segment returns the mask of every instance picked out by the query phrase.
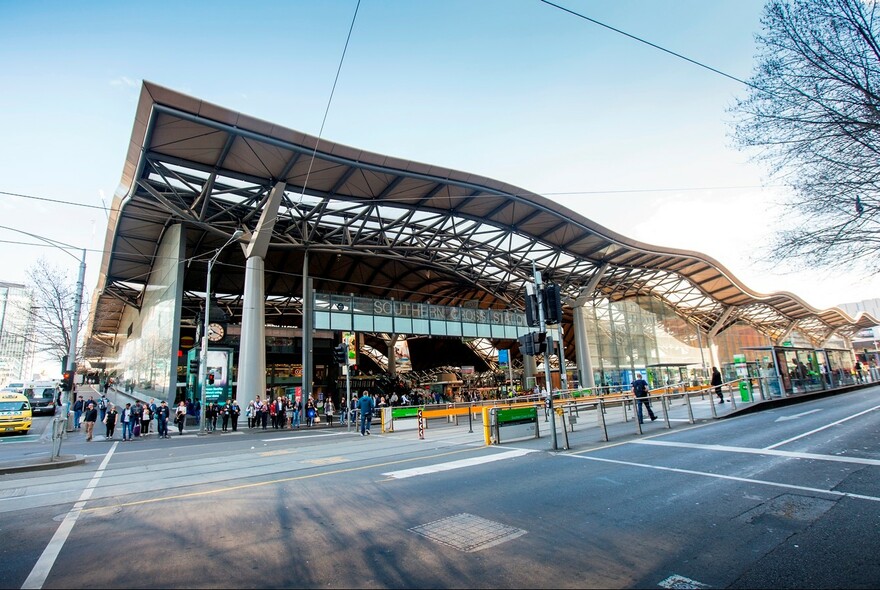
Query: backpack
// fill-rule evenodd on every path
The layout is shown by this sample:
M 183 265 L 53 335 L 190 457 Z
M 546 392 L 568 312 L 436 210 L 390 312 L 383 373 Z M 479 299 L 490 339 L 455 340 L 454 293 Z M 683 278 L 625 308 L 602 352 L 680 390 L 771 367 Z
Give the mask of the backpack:
M 104 410 L 106 410 L 107 406 L 107 398 L 103 397 L 99 399 L 99 409 Z

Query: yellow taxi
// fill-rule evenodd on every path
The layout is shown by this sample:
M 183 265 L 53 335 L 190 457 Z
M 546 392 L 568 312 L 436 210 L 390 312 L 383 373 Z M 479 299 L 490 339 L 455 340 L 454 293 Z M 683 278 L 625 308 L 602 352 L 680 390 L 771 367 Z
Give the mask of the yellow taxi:
M 26 434 L 31 427 L 32 421 L 32 410 L 28 398 L 22 393 L 11 391 L 2 391 L 0 394 L 0 434 L 5 433 L 16 433 L 20 432 Z

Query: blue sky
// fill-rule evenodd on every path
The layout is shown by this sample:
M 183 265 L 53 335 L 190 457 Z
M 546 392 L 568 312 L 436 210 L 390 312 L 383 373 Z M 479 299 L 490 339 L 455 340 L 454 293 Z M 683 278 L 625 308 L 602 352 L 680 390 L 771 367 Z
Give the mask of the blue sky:
M 731 147 L 729 106 L 746 92 L 743 85 L 534 0 L 362 0 L 323 134 L 326 139 L 372 151 L 476 173 L 543 194 L 624 235 L 652 244 L 695 250 L 711 255 L 757 292 L 792 291 L 819 308 L 880 296 L 880 282 L 866 280 L 866 269 L 797 273 L 755 265 L 773 229 L 788 224 L 773 204 L 785 189 L 767 185 L 765 170 Z M 60 205 L 0 194 L 0 225 L 88 249 L 86 289 L 95 287 L 107 225 L 101 201 L 109 205 L 120 179 L 141 81 L 145 79 L 243 113 L 315 135 L 319 130 L 357 0 L 262 2 L 77 2 L 0 0 L 0 191 L 63 201 Z M 763 0 L 562 1 L 562 5 L 745 80 L 750 75 Z M 75 260 L 56 249 L 0 242 L 4 264 L 0 280 L 25 281 L 25 271 L 42 255 L 76 275 Z M 41 243 L 15 231 L 0 230 L 1 240 Z

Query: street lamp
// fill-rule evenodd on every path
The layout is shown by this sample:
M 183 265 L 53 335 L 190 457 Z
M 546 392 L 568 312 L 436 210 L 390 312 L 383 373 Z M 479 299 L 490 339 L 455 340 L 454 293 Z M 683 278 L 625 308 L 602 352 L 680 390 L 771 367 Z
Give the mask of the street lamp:
M 205 434 L 206 399 L 207 375 L 208 331 L 210 320 L 211 276 L 212 269 L 220 254 L 225 247 L 243 235 L 243 230 L 237 229 L 225 244 L 218 249 L 212 258 L 208 261 L 206 285 L 205 305 L 203 323 L 203 329 L 201 337 L 201 357 L 199 373 L 199 381 L 201 388 L 200 402 L 199 433 L 201 435 Z
M 80 262 L 71 328 L 67 360 L 65 370 L 74 372 L 76 363 L 76 350 L 82 303 L 86 265 L 86 250 L 82 248 L 82 259 L 78 258 L 68 251 L 74 247 L 59 241 L 10 227 L 0 225 L 0 228 L 18 232 L 40 240 L 62 251 Z M 67 410 L 69 411 L 71 391 L 63 397 Z

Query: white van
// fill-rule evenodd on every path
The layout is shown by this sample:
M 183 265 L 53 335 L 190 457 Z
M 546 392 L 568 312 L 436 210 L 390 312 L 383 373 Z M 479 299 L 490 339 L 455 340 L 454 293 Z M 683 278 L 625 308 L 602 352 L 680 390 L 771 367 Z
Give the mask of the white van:
M 25 383 L 22 393 L 27 397 L 31 407 L 33 415 L 43 414 L 44 415 L 54 415 L 58 406 L 60 390 L 56 381 L 36 381 Z

